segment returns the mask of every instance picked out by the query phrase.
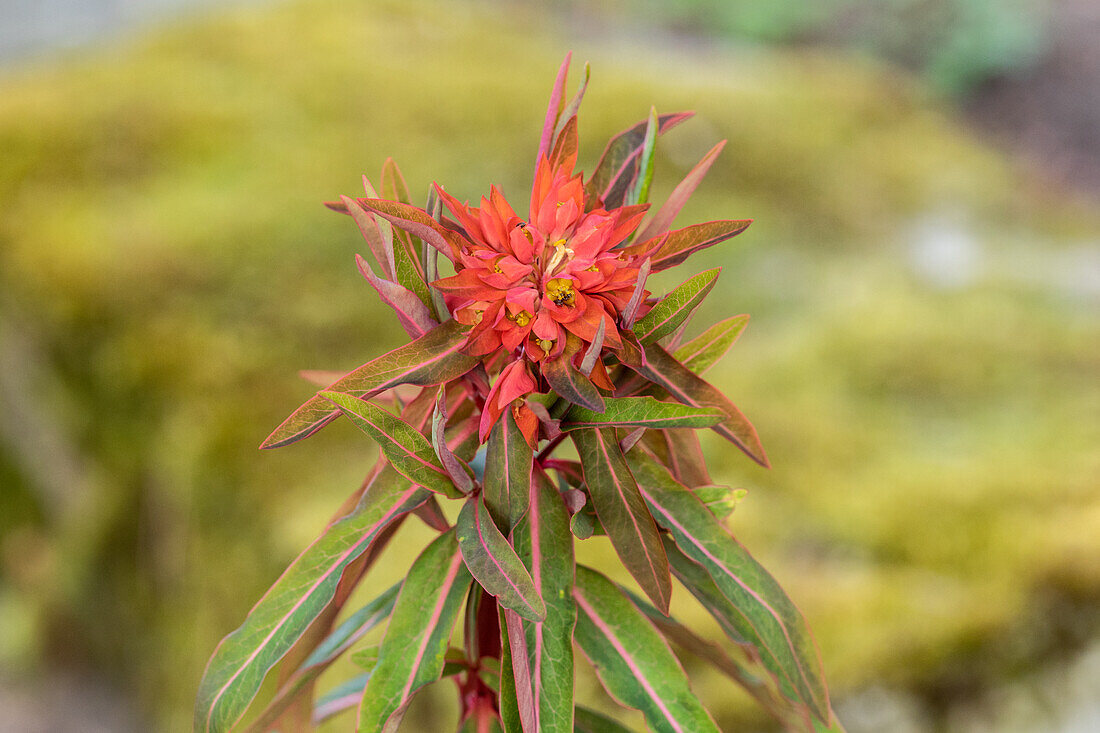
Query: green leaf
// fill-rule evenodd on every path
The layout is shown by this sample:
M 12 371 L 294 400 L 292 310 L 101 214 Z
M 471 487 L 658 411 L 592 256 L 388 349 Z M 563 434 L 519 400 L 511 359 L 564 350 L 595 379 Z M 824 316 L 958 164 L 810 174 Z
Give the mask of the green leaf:
M 642 345 L 651 344 L 673 333 L 691 314 L 702 302 L 705 297 L 714 287 L 721 268 L 714 268 L 691 277 L 671 292 L 654 306 L 648 313 L 634 324 L 633 330 Z
M 399 417 L 371 403 L 344 393 L 324 391 L 318 394 L 335 405 L 358 427 L 378 443 L 383 453 L 397 471 L 414 483 L 452 498 L 459 498 L 464 495 L 454 484 L 444 469 L 430 442 L 418 431 Z
M 575 710 L 575 733 L 633 733 L 629 729 L 616 721 L 597 712 L 578 705 Z
M 513 618 L 507 627 L 522 635 L 522 644 L 514 644 L 514 657 L 510 655 L 509 661 L 528 672 L 511 674 L 502 661 L 502 677 L 506 675 L 511 685 L 526 677 L 529 688 L 525 690 L 524 699 L 530 699 L 536 715 L 536 729 L 542 733 L 569 733 L 573 726 L 573 691 L 574 687 L 573 634 L 577 614 L 572 595 L 575 567 L 573 544 L 568 528 L 568 515 L 559 493 L 544 475 L 537 474 L 532 491 L 530 511 L 514 531 L 514 546 L 528 568 L 548 608 L 544 622 L 532 622 Z
M 630 363 L 630 367 L 667 391 L 673 397 L 684 404 L 697 407 L 711 407 L 722 411 L 726 418 L 711 429 L 732 442 L 755 461 L 765 467 L 769 466 L 765 453 L 755 430 L 749 421 L 733 403 L 718 390 L 695 374 L 657 344 L 651 344 L 644 347 L 644 359 L 639 363 Z
M 671 592 L 671 579 L 667 558 L 654 520 L 646 506 L 619 446 L 614 429 L 579 429 L 571 434 L 581 459 L 584 477 L 594 509 L 613 546 L 624 565 L 646 593 L 660 609 L 667 611 Z
M 282 685 L 274 698 L 250 726 L 249 731 L 266 731 L 304 688 L 319 677 L 332 663 L 365 634 L 390 616 L 401 585 L 400 581 L 365 606 L 351 615 L 328 635 L 313 651 L 287 681 Z
M 347 374 L 329 386 L 328 390 L 357 396 L 368 397 L 400 384 L 412 384 L 422 386 L 436 385 L 459 377 L 475 367 L 480 360 L 463 352 L 469 327 L 450 319 L 412 342 L 376 358 Z M 264 442 L 260 448 L 274 448 L 284 446 L 311 435 L 340 414 L 326 398 L 316 395 L 292 413 Z
M 639 427 L 655 429 L 680 428 L 703 428 L 710 427 L 722 421 L 723 413 L 713 408 L 698 408 L 674 403 L 662 402 L 650 396 L 637 397 L 605 398 L 605 411 L 600 413 L 578 406 L 572 406 L 564 416 L 560 427 L 562 431 L 601 427 Z
M 366 551 L 377 536 L 391 523 L 423 502 L 431 494 L 424 489 L 410 486 L 398 473 L 388 466 L 375 477 L 357 508 L 345 518 L 330 525 L 318 539 L 302 552 L 254 607 L 240 627 L 223 639 L 207 665 L 196 700 L 194 730 L 206 732 L 227 731 L 239 720 L 257 693 L 266 674 L 293 646 L 332 599 L 344 569 Z
M 605 406 L 604 399 L 597 388 L 590 380 L 574 367 L 572 360 L 583 344 L 578 338 L 569 333 L 567 337 L 567 345 L 563 353 L 556 358 L 542 362 L 542 372 L 553 391 L 570 403 L 582 406 L 596 412 L 602 412 Z
M 454 531 L 448 531 L 432 542 L 414 562 L 407 575 L 380 648 L 378 662 L 364 691 L 359 710 L 359 731 L 395 731 L 413 694 L 423 686 L 440 679 L 444 666 L 448 643 L 471 579 L 458 548 Z
M 494 520 L 504 533 L 509 533 L 526 511 L 531 493 L 531 479 L 533 463 L 533 452 L 516 423 L 511 410 L 505 410 L 503 416 L 490 433 L 487 445 L 483 486 L 483 499 Z
M 712 326 L 698 336 L 676 349 L 673 353 L 674 358 L 695 373 L 700 375 L 704 373 L 727 353 L 746 327 L 749 319 L 749 315 L 737 315 L 724 320 Z
M 584 566 L 578 566 L 574 595 L 579 613 L 575 637 L 577 644 L 595 668 L 603 685 L 610 695 L 622 704 L 642 711 L 650 728 L 661 733 L 691 733 L 720 732 L 690 688 L 684 671 L 664 640 L 632 603 L 604 576 Z
M 538 591 L 530 574 L 510 544 L 493 522 L 481 498 L 469 497 L 459 515 L 456 526 L 458 543 L 467 567 L 483 588 L 497 598 L 499 605 L 513 610 L 525 618 L 536 621 L 545 618 L 546 606 Z
M 634 603 L 669 641 L 713 666 L 742 687 L 788 731 L 809 731 L 813 729 L 811 712 L 803 703 L 788 699 L 781 691 L 778 679 L 774 673 L 765 668 L 756 649 L 749 643 L 735 641 L 729 650 L 713 642 L 705 640 L 674 619 L 665 615 L 636 595 L 624 590 Z
M 639 175 L 627 195 L 625 201 L 627 205 L 643 204 L 647 203 L 650 185 L 653 177 L 655 143 L 659 124 L 656 109 L 651 107 L 651 111 L 645 129 L 639 163 Z
M 600 199 L 608 210 L 622 206 L 627 191 L 634 181 L 637 174 L 637 160 L 643 146 L 648 119 L 638 123 L 631 128 L 617 135 L 610 140 L 589 180 L 585 184 L 585 200 Z M 663 134 L 685 120 L 691 117 L 693 112 L 659 115 L 658 134 Z
M 396 240 L 394 249 L 395 280 L 414 293 L 431 313 L 437 317 L 426 280 L 424 267 L 420 259 L 420 241 L 403 227 L 395 232 Z M 383 166 L 381 184 L 383 197 L 390 199 L 387 204 L 411 208 L 408 188 L 400 171 L 393 158 L 387 158 Z M 358 199 L 359 204 L 384 216 L 383 212 L 367 203 L 378 199 Z
M 730 605 L 723 615 L 727 623 L 757 648 L 765 665 L 779 676 L 786 692 L 809 705 L 822 720 L 829 720 L 829 698 L 816 648 L 803 617 L 776 581 L 725 529 L 697 498 L 673 478 L 666 468 L 641 451 L 631 451 L 628 461 L 638 481 L 642 493 L 660 524 L 669 531 L 684 554 L 704 569 Z

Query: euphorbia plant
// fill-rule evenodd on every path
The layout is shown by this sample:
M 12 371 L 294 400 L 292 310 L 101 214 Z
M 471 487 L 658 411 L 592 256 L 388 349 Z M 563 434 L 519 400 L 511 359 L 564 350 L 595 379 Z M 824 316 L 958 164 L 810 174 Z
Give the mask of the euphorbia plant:
M 716 281 L 718 269 L 696 274 L 659 299 L 647 289 L 647 278 L 745 230 L 748 220 L 721 220 L 670 230 L 672 222 L 723 146 L 716 145 L 654 211 L 648 203 L 655 139 L 691 114 L 652 115 L 612 139 L 589 177 L 575 171 L 578 147 L 576 114 L 587 83 L 565 104 L 567 58 L 557 76 L 539 146 L 529 207 L 521 214 L 495 186 L 477 207 L 458 201 L 436 184 L 424 209 L 412 206 L 397 166 L 387 160 L 379 194 L 365 178 L 366 196 L 328 204 L 354 218 L 372 258 L 357 257 L 361 272 L 396 315 L 411 341 L 333 381 L 293 413 L 262 445 L 269 449 L 293 443 L 344 415 L 378 444 L 382 452 L 365 482 L 214 653 L 201 683 L 194 729 L 226 732 L 241 722 L 269 671 L 281 662 L 278 688 L 268 705 L 252 717 L 249 730 L 300 730 L 352 707 L 361 731 L 394 731 L 417 690 L 450 676 L 461 700 L 461 731 L 621 731 L 620 724 L 574 704 L 574 650 L 579 647 L 614 700 L 641 711 L 652 730 L 717 731 L 716 724 L 693 693 L 672 647 L 708 661 L 748 691 L 789 730 L 838 730 L 810 632 L 789 597 L 723 526 L 739 493 L 711 483 L 695 430 L 712 429 L 762 466 L 768 463 L 755 431 L 734 404 L 700 376 L 732 346 L 748 317 L 735 315 L 684 341 L 685 324 Z M 400 582 L 336 624 L 337 617 L 399 526 L 412 513 L 439 532 Z M 605 533 L 644 597 L 575 562 L 574 541 Z M 674 575 L 730 637 L 725 645 L 704 640 L 668 615 Z M 314 681 L 334 660 L 347 651 L 364 671 L 314 701 Z M 361 636 L 385 623 L 380 645 L 358 649 Z M 579 461 L 557 454 L 571 440 Z M 454 274 L 441 274 L 440 255 L 449 262 Z M 439 501 L 457 502 L 456 511 L 444 512 Z

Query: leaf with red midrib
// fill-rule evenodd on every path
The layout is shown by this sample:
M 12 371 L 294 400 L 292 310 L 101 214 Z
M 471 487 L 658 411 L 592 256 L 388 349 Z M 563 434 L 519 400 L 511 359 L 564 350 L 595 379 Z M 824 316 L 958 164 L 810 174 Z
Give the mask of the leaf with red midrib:
M 631 452 L 628 461 L 637 479 L 643 496 L 660 524 L 670 532 L 678 547 L 692 560 L 702 566 L 732 607 L 725 620 L 757 648 L 766 666 L 778 675 L 786 693 L 807 704 L 824 722 L 830 719 L 829 698 L 816 648 L 802 615 L 775 580 L 725 529 L 709 510 L 688 490 L 677 482 L 665 467 L 641 450 Z
M 584 478 L 596 513 L 623 564 L 658 608 L 667 611 L 671 594 L 671 578 L 667 558 L 655 523 L 622 454 L 613 428 L 577 430 L 571 434 L 581 459 Z
M 329 386 L 328 390 L 367 398 L 395 386 L 405 384 L 428 386 L 442 383 L 461 376 L 475 367 L 480 359 L 466 355 L 463 350 L 469 328 L 449 319 L 416 340 L 376 358 L 345 375 Z M 260 446 L 265 449 L 281 447 L 311 435 L 341 414 L 326 398 L 315 395 L 291 414 Z
M 713 386 L 699 377 L 656 343 L 644 346 L 644 357 L 641 361 L 627 364 L 633 369 L 668 392 L 671 396 L 684 404 L 699 407 L 713 407 L 725 413 L 725 420 L 712 427 L 714 431 L 731 441 L 756 462 L 765 467 L 769 464 L 755 429 L 745 416 L 726 396 Z
M 399 417 L 371 403 L 343 393 L 325 391 L 318 394 L 336 406 L 357 426 L 377 442 L 383 453 L 397 471 L 414 483 L 452 498 L 463 496 L 444 469 L 429 440 L 414 428 Z
M 331 525 L 322 536 L 302 552 L 254 607 L 240 627 L 223 639 L 209 661 L 201 682 L 196 702 L 194 731 L 206 733 L 229 730 L 241 717 L 257 693 L 266 674 L 291 648 L 332 599 L 344 569 L 370 547 L 375 538 L 393 521 L 422 503 L 430 494 L 427 490 L 412 486 L 390 466 L 377 475 L 357 508 L 345 518 Z
M 460 512 L 456 526 L 458 543 L 467 566 L 480 585 L 496 598 L 500 605 L 516 612 L 528 620 L 539 621 L 546 617 L 546 607 L 528 571 L 514 550 L 496 526 L 480 497 L 469 498 Z
M 454 531 L 450 531 L 438 537 L 419 555 L 408 572 L 378 653 L 378 659 L 362 697 L 359 709 L 359 731 L 395 731 L 412 696 L 417 690 L 441 678 L 449 640 L 471 580 L 458 549 Z
M 574 593 L 579 613 L 575 637 L 579 647 L 594 665 L 605 689 L 620 703 L 642 711 L 650 728 L 656 731 L 678 733 L 721 733 L 690 688 L 683 669 L 661 636 L 630 601 L 604 576 L 584 566 L 578 566 L 576 587 Z

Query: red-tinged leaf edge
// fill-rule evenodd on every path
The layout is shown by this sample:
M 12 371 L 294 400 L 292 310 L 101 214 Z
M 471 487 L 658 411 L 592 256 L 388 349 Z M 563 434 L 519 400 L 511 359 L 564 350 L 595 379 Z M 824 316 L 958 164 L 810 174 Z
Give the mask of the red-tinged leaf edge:
M 641 240 L 623 249 L 627 255 L 649 254 L 652 261 L 652 271 L 657 272 L 665 270 L 682 263 L 692 254 L 720 243 L 745 231 L 752 222 L 751 218 L 746 220 L 718 220 L 692 225 L 673 231 L 659 234 L 649 239 Z
M 480 360 L 463 353 L 469 328 L 449 319 L 414 341 L 378 357 L 348 373 L 329 386 L 327 391 L 341 392 L 367 398 L 401 384 L 431 386 L 455 379 L 476 367 Z M 281 447 L 310 436 L 341 414 L 323 397 L 316 395 L 302 405 L 268 436 L 260 447 L 266 449 Z
M 426 499 L 430 492 L 413 486 L 396 493 L 383 477 L 375 481 L 354 513 L 332 525 L 296 558 L 253 608 L 240 627 L 224 638 L 215 650 L 205 670 L 196 700 L 194 730 L 198 733 L 215 733 L 231 729 L 242 716 L 257 693 L 266 674 L 293 646 L 331 599 L 345 568 L 368 549 L 380 532 L 398 517 L 410 511 Z M 329 553 L 332 559 L 319 565 Z
M 460 498 L 464 495 L 455 485 L 443 467 L 429 440 L 415 428 L 397 416 L 371 403 L 341 392 L 324 391 L 318 394 L 333 404 L 358 427 L 366 433 L 378 444 L 394 469 L 414 483 L 451 498 Z
M 669 566 L 656 524 L 647 507 L 619 446 L 614 428 L 576 430 L 570 434 L 580 456 L 585 483 L 595 512 L 623 564 L 658 608 L 667 613 L 672 590 Z
M 622 205 L 625 192 L 633 180 L 633 176 L 627 174 L 636 164 L 641 151 L 648 118 L 615 136 L 609 141 L 590 178 L 585 184 L 585 198 L 591 208 L 595 208 L 595 204 L 602 203 L 608 210 Z M 664 134 L 677 125 L 693 116 L 693 111 L 660 115 L 659 119 L 658 135 Z
M 703 567 L 736 610 L 737 617 L 743 619 L 749 640 L 756 644 L 767 667 L 789 685 L 823 722 L 830 719 L 829 695 L 824 680 L 819 653 L 801 613 L 775 580 L 727 531 L 708 509 L 688 489 L 677 482 L 663 465 L 642 451 L 633 451 L 628 460 L 635 472 L 640 490 L 658 522 L 670 532 L 676 544 L 690 559 Z M 766 613 L 762 616 L 754 616 L 747 603 Z
M 412 205 L 383 199 L 360 198 L 356 200 L 360 205 L 384 218 L 401 229 L 425 241 L 451 260 L 455 259 L 456 255 L 463 247 L 463 238 L 456 232 L 445 227 L 430 216 L 427 212 Z
M 566 55 L 560 67 L 553 86 L 536 158 L 536 166 L 550 151 L 555 128 L 561 112 L 568 71 L 572 55 L 571 50 Z
M 710 428 L 734 444 L 753 460 L 765 468 L 770 466 L 755 429 L 745 416 L 724 394 L 683 365 L 656 343 L 644 346 L 644 358 L 640 360 L 633 358 L 627 365 L 655 384 L 663 388 L 673 397 L 684 404 L 699 407 L 714 407 L 726 414 L 726 420 Z
M 574 368 L 573 359 L 577 349 L 567 349 L 557 358 L 545 361 L 542 366 L 542 373 L 551 387 L 560 397 L 573 404 L 578 404 L 596 412 L 602 412 L 604 408 L 604 399 L 590 379 Z
M 470 497 L 461 509 L 456 526 L 456 537 L 467 567 L 473 576 L 484 589 L 494 596 L 502 607 L 513 610 L 524 618 L 533 621 L 542 621 L 546 615 L 546 606 L 527 569 L 507 540 L 493 522 L 481 497 Z
M 428 309 L 416 294 L 398 283 L 380 278 L 374 273 L 366 259 L 357 254 L 356 261 L 359 271 L 376 291 L 383 302 L 392 308 L 402 326 L 411 338 L 419 338 L 439 324 L 435 320 Z

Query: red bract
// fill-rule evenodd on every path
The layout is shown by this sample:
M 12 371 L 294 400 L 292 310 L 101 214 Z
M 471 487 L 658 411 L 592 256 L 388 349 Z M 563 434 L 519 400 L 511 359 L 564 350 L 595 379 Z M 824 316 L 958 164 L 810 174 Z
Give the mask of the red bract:
M 520 218 L 495 185 L 477 208 L 461 203 L 437 185 L 437 192 L 466 232 L 466 241 L 453 260 L 456 274 L 430 283 L 444 296 L 448 309 L 458 322 L 472 326 L 467 343 L 468 354 L 488 358 L 502 351 L 510 361 L 489 396 L 480 428 L 483 441 L 505 405 L 500 402 L 524 397 L 538 388 L 524 363 L 536 371 L 544 360 L 561 357 L 569 333 L 587 345 L 595 339 L 603 323 L 603 349 L 620 350 L 619 319 L 638 286 L 641 255 L 615 249 L 636 229 L 648 206 L 630 206 L 586 211 L 582 176 L 573 172 L 574 156 L 555 167 L 545 156 L 539 161 L 531 196 L 529 217 Z M 610 388 L 601 368 L 596 378 Z

